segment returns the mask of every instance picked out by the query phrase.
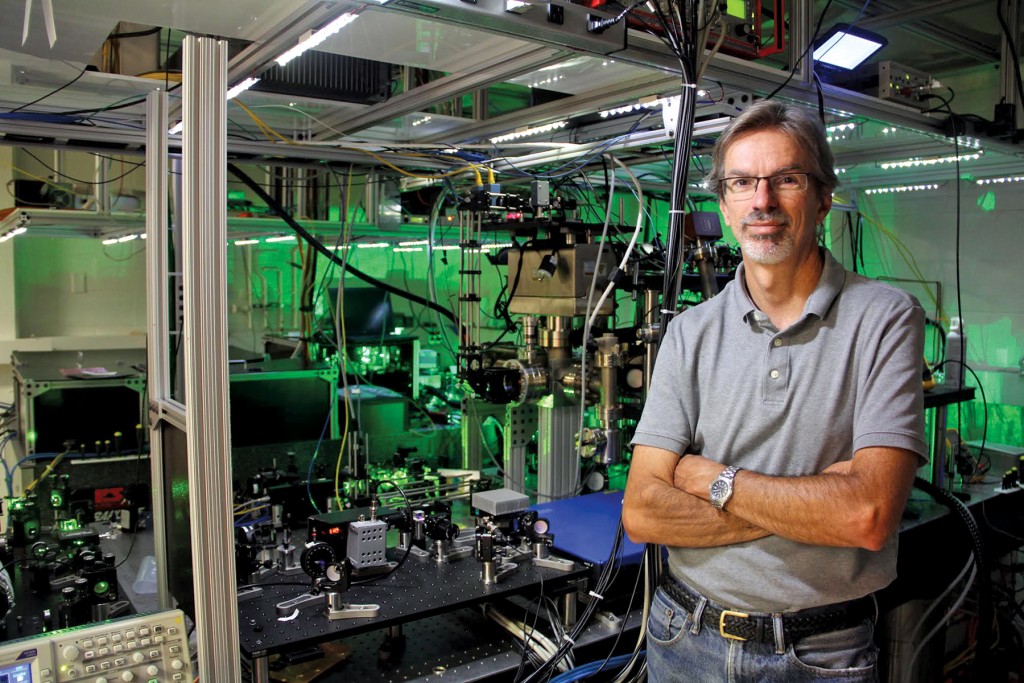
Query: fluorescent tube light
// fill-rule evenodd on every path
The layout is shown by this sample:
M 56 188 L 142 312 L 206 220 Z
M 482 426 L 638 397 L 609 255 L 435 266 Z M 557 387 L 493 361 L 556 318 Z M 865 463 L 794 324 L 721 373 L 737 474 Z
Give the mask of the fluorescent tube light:
M 923 191 L 927 191 L 939 189 L 942 185 L 935 183 L 929 183 L 927 184 L 909 185 L 891 186 L 887 187 L 871 188 L 865 190 L 865 194 L 869 195 L 878 194 L 890 194 Z
M 228 90 L 226 94 L 226 100 L 230 100 L 247 90 L 260 81 L 260 78 L 250 77 L 240 82 Z
M 358 15 L 354 13 L 346 13 L 341 15 L 321 29 L 307 34 L 299 43 L 276 58 L 277 64 L 282 67 L 305 52 L 318 46 L 331 36 L 356 19 Z
M 256 244 L 260 243 L 258 239 L 240 239 L 233 242 L 234 246 L 242 246 Z
M 981 179 L 976 181 L 976 185 L 985 185 L 1000 184 L 1020 182 L 1024 182 L 1024 176 L 1020 175 L 1016 176 L 1009 176 Z
M 967 154 L 953 155 L 938 157 L 911 159 L 895 162 L 884 162 L 877 165 L 883 169 L 896 169 L 935 165 L 946 163 L 954 163 L 960 161 L 968 161 L 980 159 L 984 151 L 980 150 L 979 151 Z
M 505 135 L 498 136 L 490 139 L 491 144 L 498 144 L 511 141 L 530 136 L 549 132 L 563 128 L 568 125 L 568 121 L 564 120 L 534 127 L 524 128 Z
M 266 238 L 264 241 L 267 243 L 275 243 L 292 242 L 296 240 L 296 236 L 292 235 L 285 235 L 281 236 L 278 236 Z

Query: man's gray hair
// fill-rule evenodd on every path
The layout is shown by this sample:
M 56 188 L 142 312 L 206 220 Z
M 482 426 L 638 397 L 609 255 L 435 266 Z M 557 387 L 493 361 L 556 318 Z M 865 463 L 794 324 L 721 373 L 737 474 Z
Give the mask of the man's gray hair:
M 732 143 L 741 136 L 750 132 L 765 129 L 777 129 L 792 136 L 809 153 L 812 167 L 807 170 L 818 183 L 820 193 L 830 193 L 840 184 L 834 169 L 835 159 L 827 140 L 825 127 L 819 119 L 806 108 L 771 100 L 762 100 L 746 108 L 715 141 L 712 154 L 712 167 L 705 179 L 705 186 L 721 198 L 723 194 L 724 161 L 726 152 Z

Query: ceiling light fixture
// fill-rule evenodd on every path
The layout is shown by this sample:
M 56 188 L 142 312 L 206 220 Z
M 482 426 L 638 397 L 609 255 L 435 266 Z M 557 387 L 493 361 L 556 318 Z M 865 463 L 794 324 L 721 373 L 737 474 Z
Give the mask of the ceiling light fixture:
M 407 241 L 399 242 L 398 245 L 400 247 L 407 247 L 424 246 L 429 245 L 429 240 L 416 240 L 414 241 Z
M 292 242 L 296 240 L 296 237 L 293 235 L 281 235 L 283 236 L 278 236 L 266 238 L 263 242 L 270 243 L 277 243 Z
M 869 195 L 878 194 L 890 194 L 910 192 L 925 191 L 935 190 L 940 188 L 942 184 L 934 183 L 927 184 L 907 185 L 871 188 L 865 190 L 865 194 Z
M 226 100 L 231 100 L 247 90 L 260 81 L 260 78 L 250 77 L 240 82 L 228 90 L 226 94 Z
M 910 159 L 897 162 L 885 162 L 878 164 L 881 169 L 898 169 L 933 165 L 966 161 L 978 160 L 983 154 L 983 150 L 979 150 L 973 153 L 940 157 Z
M 344 13 L 318 31 L 307 32 L 297 45 L 286 51 L 276 58 L 277 64 L 282 67 L 305 52 L 318 46 L 331 36 L 356 19 L 358 15 L 354 13 Z
M 976 185 L 985 185 L 1000 184 L 1020 182 L 1024 182 L 1024 176 L 1019 175 L 1017 176 L 1009 176 L 981 179 L 976 181 Z
M 498 144 L 515 140 L 526 137 L 550 132 L 564 128 L 568 125 L 568 120 L 564 120 L 538 126 L 520 129 L 508 134 L 495 137 L 490 139 L 491 144 Z
M 168 131 L 168 135 L 176 135 L 181 133 L 183 129 L 183 121 L 179 121 L 171 127 Z
M 424 250 L 420 247 L 396 247 L 392 250 L 395 252 L 421 252 Z
M 260 243 L 258 239 L 240 239 L 233 242 L 234 246 L 243 246 L 256 244 Z
M 356 244 L 357 248 L 363 249 L 380 248 L 387 248 L 391 246 L 389 242 L 376 242 L 374 243 L 364 243 Z
M 854 69 L 887 44 L 887 39 L 878 34 L 847 24 L 836 24 L 819 39 L 812 54 L 815 62 L 846 70 Z
M 638 99 L 635 103 L 600 111 L 599 114 L 602 118 L 624 115 L 646 110 L 658 108 L 662 106 L 667 98 L 662 98 L 658 96 L 651 96 Z

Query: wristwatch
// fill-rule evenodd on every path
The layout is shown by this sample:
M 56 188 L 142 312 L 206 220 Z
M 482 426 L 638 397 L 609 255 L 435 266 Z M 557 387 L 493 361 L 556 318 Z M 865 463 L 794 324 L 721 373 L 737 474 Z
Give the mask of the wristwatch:
M 727 466 L 710 485 L 709 494 L 710 504 L 718 510 L 724 510 L 726 504 L 733 494 L 733 481 L 740 468 L 733 466 Z

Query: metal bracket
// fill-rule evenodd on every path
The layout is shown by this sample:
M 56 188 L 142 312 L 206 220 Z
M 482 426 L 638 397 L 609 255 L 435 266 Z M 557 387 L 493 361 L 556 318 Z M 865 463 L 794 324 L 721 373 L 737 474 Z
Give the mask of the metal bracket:
M 328 593 L 327 608 L 327 616 L 330 621 L 345 619 L 360 618 L 370 618 L 378 616 L 380 610 L 380 606 L 376 604 L 346 604 L 342 602 L 340 593 Z
M 549 556 L 545 558 L 533 558 L 533 563 L 537 566 L 567 572 L 574 570 L 574 561 L 553 556 Z
M 276 610 L 279 618 L 291 616 L 295 611 L 308 606 L 314 606 L 325 602 L 325 594 L 321 593 L 305 593 L 296 597 L 277 603 Z

